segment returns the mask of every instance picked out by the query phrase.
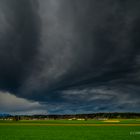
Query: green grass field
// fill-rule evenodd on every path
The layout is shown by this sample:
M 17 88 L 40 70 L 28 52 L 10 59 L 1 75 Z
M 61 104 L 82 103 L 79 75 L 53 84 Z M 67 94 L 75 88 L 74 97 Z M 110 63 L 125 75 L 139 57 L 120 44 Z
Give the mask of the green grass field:
M 9 121 L 0 121 L 0 140 L 139 140 L 140 138 L 140 121 L 131 119 L 132 120 L 119 120 L 120 122 L 113 123 L 111 122 L 105 122 L 97 120 L 79 121 L 58 120 L 40 121 L 21 121 L 17 122 Z M 122 126 L 119 125 L 123 124 L 122 125 Z

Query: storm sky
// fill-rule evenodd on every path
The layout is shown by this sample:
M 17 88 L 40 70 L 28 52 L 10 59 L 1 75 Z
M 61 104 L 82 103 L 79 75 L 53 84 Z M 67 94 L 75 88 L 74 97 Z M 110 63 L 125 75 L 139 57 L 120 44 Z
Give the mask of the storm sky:
M 0 113 L 36 113 L 59 114 L 82 113 L 105 112 L 140 112 L 140 25 L 140 1 L 138 0 L 80 0 L 0 0 Z

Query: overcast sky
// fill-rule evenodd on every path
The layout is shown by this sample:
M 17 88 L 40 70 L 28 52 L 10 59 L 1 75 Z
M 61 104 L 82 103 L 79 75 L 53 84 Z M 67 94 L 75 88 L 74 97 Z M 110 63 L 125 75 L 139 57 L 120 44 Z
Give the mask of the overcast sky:
M 77 113 L 110 112 L 140 112 L 140 25 L 140 1 L 136 0 L 78 0 L 0 0 L 0 113 L 24 113 L 28 114 L 37 113 L 60 114 Z

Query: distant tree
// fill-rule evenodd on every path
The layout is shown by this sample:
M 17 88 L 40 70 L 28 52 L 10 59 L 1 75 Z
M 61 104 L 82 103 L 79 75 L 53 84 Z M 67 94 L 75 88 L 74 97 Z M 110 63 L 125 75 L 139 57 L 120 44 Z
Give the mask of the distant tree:
M 21 120 L 21 117 L 19 116 L 14 116 L 13 119 L 13 121 L 17 121 Z

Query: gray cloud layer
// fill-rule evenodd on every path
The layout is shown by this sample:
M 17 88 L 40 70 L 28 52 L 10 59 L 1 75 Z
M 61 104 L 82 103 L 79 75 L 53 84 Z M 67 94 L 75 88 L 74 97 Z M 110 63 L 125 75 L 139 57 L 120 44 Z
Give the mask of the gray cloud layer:
M 32 101 L 17 97 L 16 96 L 11 94 L 12 93 L 4 92 L 0 92 L 0 112 L 9 112 L 15 114 L 13 113 L 22 112 L 35 112 L 35 110 L 37 114 L 40 111 L 42 111 L 43 105 L 42 105 L 38 102 L 36 102 Z
M 67 111 L 66 106 L 71 108 L 68 112 L 71 112 L 81 110 L 81 112 L 90 111 L 112 111 L 116 110 L 123 111 L 139 111 L 139 100 L 140 69 L 140 43 L 139 39 L 140 33 L 140 26 L 139 28 L 140 19 L 139 10 L 140 2 L 136 0 L 133 1 L 129 0 L 120 1 L 106 0 L 80 0 L 58 0 L 26 0 L 22 1 L 16 0 L 0 0 L 0 86 L 1 90 L 8 91 L 18 96 L 49 104 L 53 106 L 50 110 L 50 112 L 63 112 Z M 80 106 L 80 101 L 85 102 L 86 103 Z M 59 105 L 59 109 L 53 109 Z

